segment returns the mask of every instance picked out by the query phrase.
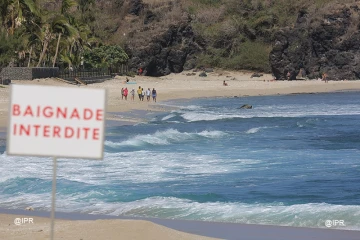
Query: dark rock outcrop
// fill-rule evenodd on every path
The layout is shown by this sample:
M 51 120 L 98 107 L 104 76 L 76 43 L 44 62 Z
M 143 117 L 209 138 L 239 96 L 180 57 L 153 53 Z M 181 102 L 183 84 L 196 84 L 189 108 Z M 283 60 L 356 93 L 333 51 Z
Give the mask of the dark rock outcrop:
M 341 4 L 332 6 L 326 13 L 309 13 L 305 10 L 301 10 L 298 15 L 297 22 L 294 28 L 282 29 L 275 34 L 274 46 L 269 58 L 273 74 L 278 79 L 287 79 L 288 71 L 290 74 L 290 80 L 294 80 L 302 68 L 307 77 L 312 79 L 321 77 L 323 73 L 327 73 L 328 79 L 337 80 L 352 80 L 360 78 L 360 31 L 359 16 L 360 12 L 359 3 L 348 5 Z
M 143 0 L 130 0 L 129 2 L 129 6 L 128 13 L 134 15 L 139 16 L 141 11 L 144 9 L 144 5 L 142 1 Z
M 144 22 L 145 25 L 150 23 L 154 21 L 155 20 L 157 20 L 157 18 L 156 14 L 149 10 L 148 9 L 145 13 Z
M 246 104 L 245 104 L 241 106 L 240 109 L 252 109 L 252 105 Z
M 144 74 L 148 76 L 161 76 L 166 75 L 172 72 L 174 73 L 178 73 L 184 70 L 185 63 L 188 62 L 187 69 L 191 69 L 194 65 L 195 61 L 194 59 L 196 53 L 200 52 L 204 45 L 204 43 L 195 36 L 191 26 L 187 23 L 181 23 L 183 24 L 173 25 L 163 34 L 155 37 L 147 46 L 140 48 L 126 49 L 130 56 L 129 64 L 130 70 L 136 72 L 139 67 L 144 68 Z

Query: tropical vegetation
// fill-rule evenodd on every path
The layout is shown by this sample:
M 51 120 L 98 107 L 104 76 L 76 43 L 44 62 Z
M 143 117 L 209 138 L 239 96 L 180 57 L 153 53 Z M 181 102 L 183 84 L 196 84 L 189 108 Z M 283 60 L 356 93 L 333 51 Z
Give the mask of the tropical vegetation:
M 95 0 L 63 0 L 53 1 L 31 0 L 0 0 L 0 25 L 0 68 L 8 65 L 29 67 L 56 66 L 60 66 L 66 68 L 77 68 L 86 64 L 90 67 L 106 67 L 109 65 L 115 65 L 123 63 L 127 61 L 128 57 L 120 46 L 106 46 L 94 35 L 89 23 L 93 21 L 91 12 L 95 4 Z M 51 2 L 54 6 L 49 5 Z
M 201 52 L 196 53 L 197 66 L 218 67 L 232 69 L 247 69 L 270 72 L 269 55 L 273 46 L 274 34 L 284 27 L 291 28 L 296 24 L 296 20 L 300 11 L 317 16 L 326 15 L 331 7 L 343 3 L 359 3 L 355 0 L 201 0 L 0 0 L 0 68 L 9 64 L 17 66 L 60 66 L 65 68 L 94 67 L 103 67 L 125 63 L 129 58 L 127 54 L 132 55 L 131 50 L 136 50 L 148 45 L 152 41 L 168 31 L 171 25 L 184 21 L 193 28 L 197 40 L 202 39 Z

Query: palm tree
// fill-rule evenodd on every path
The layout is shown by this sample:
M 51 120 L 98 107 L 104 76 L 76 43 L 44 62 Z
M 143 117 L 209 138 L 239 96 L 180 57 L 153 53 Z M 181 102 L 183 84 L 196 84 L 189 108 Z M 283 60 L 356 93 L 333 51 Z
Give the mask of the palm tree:
M 38 9 L 36 0 L 2 0 L 4 1 L 2 5 L 2 11 L 5 11 L 5 7 L 7 9 L 9 17 L 7 18 L 10 20 L 11 24 L 9 31 L 10 34 L 13 35 L 16 28 L 20 26 L 25 21 L 29 21 L 33 16 L 37 16 L 38 14 Z
M 77 6 L 78 5 L 76 1 L 74 0 L 62 0 L 61 9 L 61 14 L 65 15 L 67 18 L 69 14 L 69 10 L 73 7 Z
M 53 61 L 53 68 L 55 65 L 58 53 L 59 46 L 62 35 L 64 35 L 67 37 L 71 37 L 77 35 L 77 31 L 74 27 L 70 25 L 66 18 L 63 16 L 58 16 L 58 17 L 53 19 L 52 26 L 52 30 L 53 34 L 58 35 L 58 39 L 56 49 L 55 55 Z
M 9 12 L 10 5 L 12 2 L 12 0 L 3 0 L 1 1 L 0 2 L 0 12 L 2 24 L 5 30 L 6 29 L 8 28 L 8 24 L 7 26 L 10 10 Z
M 79 9 L 82 13 L 83 14 L 88 11 L 89 11 L 90 7 L 94 5 L 95 4 L 95 0 L 78 0 L 78 3 Z
M 41 28 L 39 32 L 38 31 L 38 36 L 42 43 L 42 50 L 40 54 L 37 66 L 38 68 L 42 62 L 46 52 L 49 44 L 52 38 L 52 35 L 50 29 L 50 24 L 46 23 L 41 27 Z
M 64 35 L 67 38 L 77 35 L 77 30 L 68 22 L 71 17 L 69 11 L 72 7 L 76 6 L 76 2 L 73 0 L 62 0 L 62 4 L 61 6 L 60 13 L 55 14 L 51 12 L 44 13 L 42 21 L 44 23 L 40 29 L 42 30 L 40 36 L 39 36 L 42 40 L 42 49 L 37 66 L 40 66 L 44 58 L 47 51 L 52 40 L 57 39 L 54 56 L 52 62 L 53 67 L 54 67 L 58 56 L 61 39 Z
M 73 7 L 77 6 L 77 2 L 74 0 L 62 0 L 61 9 L 61 13 L 63 17 L 63 18 L 58 18 L 56 24 L 54 24 L 54 32 L 58 34 L 58 38 L 55 55 L 53 61 L 53 66 L 54 68 L 57 59 L 60 41 L 63 34 L 67 34 L 67 37 L 71 38 L 72 36 L 77 35 L 77 30 L 70 24 L 70 20 L 73 20 L 69 13 L 69 10 Z

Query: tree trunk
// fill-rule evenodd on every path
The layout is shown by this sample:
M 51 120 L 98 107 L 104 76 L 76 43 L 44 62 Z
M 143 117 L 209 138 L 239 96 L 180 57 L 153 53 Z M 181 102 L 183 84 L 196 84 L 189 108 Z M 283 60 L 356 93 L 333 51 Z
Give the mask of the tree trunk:
M 13 9 L 11 16 L 12 19 L 11 20 L 12 22 L 10 31 L 10 35 L 13 35 L 14 34 L 15 24 L 14 10 Z
M 72 52 L 74 44 L 75 44 L 75 39 L 71 44 L 69 56 L 71 57 L 72 56 Z
M 58 53 L 59 46 L 61 38 L 62 33 L 59 34 L 59 35 L 57 44 L 56 49 L 55 55 L 53 61 L 53 67 L 55 67 L 55 65 Z
M 47 50 L 48 43 L 47 39 L 44 43 L 43 49 L 40 56 L 37 66 L 38 67 L 39 67 L 44 57 Z
M 30 67 L 31 60 L 31 56 L 33 47 L 31 46 L 29 54 L 29 58 L 27 67 Z

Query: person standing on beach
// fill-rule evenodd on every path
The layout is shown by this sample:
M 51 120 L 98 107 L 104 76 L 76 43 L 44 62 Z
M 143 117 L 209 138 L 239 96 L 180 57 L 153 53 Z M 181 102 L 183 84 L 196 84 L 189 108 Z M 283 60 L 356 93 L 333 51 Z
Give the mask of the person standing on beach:
M 141 101 L 143 101 L 144 100 L 145 92 L 143 88 L 142 87 L 141 97 Z
M 324 82 L 327 83 L 328 82 L 328 78 L 326 73 L 323 73 L 322 78 L 322 80 L 326 81 Z
M 126 101 L 127 99 L 128 93 L 128 89 L 126 87 L 124 90 L 124 95 Z
M 142 93 L 141 87 L 140 85 L 137 91 L 140 102 L 141 101 L 141 97 Z
M 134 87 L 130 92 L 131 94 L 131 100 L 134 101 L 134 97 L 135 93 Z
M 157 93 L 155 89 L 156 88 L 153 88 L 152 93 L 152 97 L 154 102 L 156 102 Z
M 124 97 L 124 88 L 121 89 L 122 101 Z
M 148 103 L 150 101 L 150 97 L 151 91 L 149 87 L 146 91 L 146 95 Z

